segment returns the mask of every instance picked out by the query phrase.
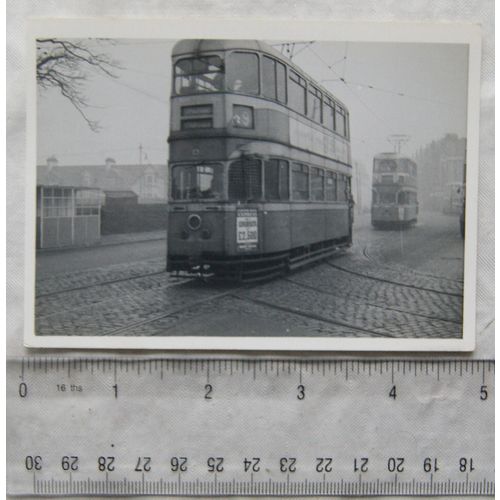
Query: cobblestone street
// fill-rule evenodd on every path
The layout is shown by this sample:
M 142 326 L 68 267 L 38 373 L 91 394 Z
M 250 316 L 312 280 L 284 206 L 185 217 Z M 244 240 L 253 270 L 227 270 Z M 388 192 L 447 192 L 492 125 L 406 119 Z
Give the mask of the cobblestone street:
M 463 243 L 459 233 L 457 217 L 438 214 L 422 214 L 418 226 L 404 230 L 373 230 L 367 216 L 357 217 L 353 247 L 341 256 L 268 282 L 255 285 L 224 284 L 183 277 L 170 276 L 165 270 L 165 242 L 154 239 L 150 242 L 133 242 L 115 246 L 94 248 L 38 255 L 36 290 L 36 334 L 41 335 L 121 335 L 140 336 L 185 335 L 250 336 L 341 336 L 345 337 L 444 338 L 460 337 L 462 333 Z

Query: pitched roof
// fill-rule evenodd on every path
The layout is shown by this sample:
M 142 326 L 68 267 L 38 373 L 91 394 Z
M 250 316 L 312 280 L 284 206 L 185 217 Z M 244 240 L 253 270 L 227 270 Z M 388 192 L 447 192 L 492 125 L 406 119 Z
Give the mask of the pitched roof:
M 37 168 L 37 184 L 50 185 L 50 184 L 93 187 L 97 187 L 102 189 L 125 190 L 130 190 L 133 185 L 145 174 L 151 171 L 161 178 L 166 178 L 166 165 L 153 165 L 149 164 L 143 165 L 136 164 L 126 165 L 120 165 L 114 164 L 108 167 L 103 165 L 54 166 L 50 168 L 46 165 L 39 165 Z

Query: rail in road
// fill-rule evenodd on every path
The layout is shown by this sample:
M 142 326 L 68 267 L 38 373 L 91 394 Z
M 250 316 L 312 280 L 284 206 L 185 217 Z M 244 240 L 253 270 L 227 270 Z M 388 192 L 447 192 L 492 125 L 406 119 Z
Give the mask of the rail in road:
M 373 243 L 365 244 L 340 256 L 283 277 L 266 282 L 250 285 L 228 284 L 182 276 L 171 276 L 166 273 L 164 258 L 52 276 L 37 282 L 36 313 L 36 333 L 44 335 L 119 335 L 191 335 L 223 332 L 227 335 L 269 335 L 263 326 L 286 335 L 408 337 L 457 337 L 461 335 L 462 283 L 459 278 L 436 276 L 399 264 L 392 266 L 380 259 L 380 238 Z M 253 325 L 249 331 L 246 324 Z

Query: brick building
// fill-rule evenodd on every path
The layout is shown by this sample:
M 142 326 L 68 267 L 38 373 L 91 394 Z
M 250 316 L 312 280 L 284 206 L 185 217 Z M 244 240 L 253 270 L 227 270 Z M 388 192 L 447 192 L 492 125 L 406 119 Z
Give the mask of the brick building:
M 447 134 L 442 138 L 433 142 L 418 151 L 415 158 L 419 171 L 418 178 L 419 186 L 419 201 L 422 209 L 442 211 L 449 202 L 450 193 L 459 191 L 463 185 L 465 177 L 466 139 L 460 138 L 455 134 Z

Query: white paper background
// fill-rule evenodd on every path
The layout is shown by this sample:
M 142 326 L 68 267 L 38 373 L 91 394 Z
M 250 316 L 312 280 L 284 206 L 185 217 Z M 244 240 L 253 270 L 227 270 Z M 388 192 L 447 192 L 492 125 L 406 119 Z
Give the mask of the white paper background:
M 463 22 L 480 24 L 483 32 L 482 52 L 478 222 L 477 271 L 477 347 L 472 357 L 492 358 L 494 349 L 494 214 L 494 14 L 494 2 L 490 0 L 444 0 L 434 1 L 414 0 L 401 2 L 378 0 L 365 1 L 349 0 L 338 1 L 318 0 L 306 0 L 299 2 L 284 0 L 265 1 L 191 0 L 151 1 L 113 0 L 42 0 L 38 1 L 20 0 L 7 0 L 7 7 L 7 266 L 7 355 L 12 356 L 28 354 L 22 344 L 23 330 L 23 265 L 24 225 L 26 120 L 25 87 L 25 22 L 28 17 L 76 18 L 103 17 L 143 18 L 180 17 L 189 22 L 189 16 L 243 17 L 304 20 L 359 21 Z
M 132 18 L 137 17 L 184 17 L 187 23 L 189 16 L 259 17 L 264 18 L 307 20 L 357 21 L 468 22 L 481 24 L 483 32 L 481 91 L 480 154 L 477 267 L 477 350 L 467 357 L 492 358 L 494 350 L 494 214 L 494 29 L 493 20 L 494 2 L 490 0 L 435 0 L 431 2 L 424 0 L 399 1 L 387 0 L 346 0 L 342 1 L 324 0 L 276 0 L 272 1 L 256 0 L 212 0 L 208 1 L 194 0 L 146 1 L 126 0 L 42 0 L 38 1 L 7 0 L 7 256 L 7 356 L 34 354 L 23 347 L 23 273 L 25 174 L 25 123 L 26 117 L 24 63 L 25 46 L 24 31 L 26 18 L 30 16 L 51 17 L 80 17 L 113 16 Z

